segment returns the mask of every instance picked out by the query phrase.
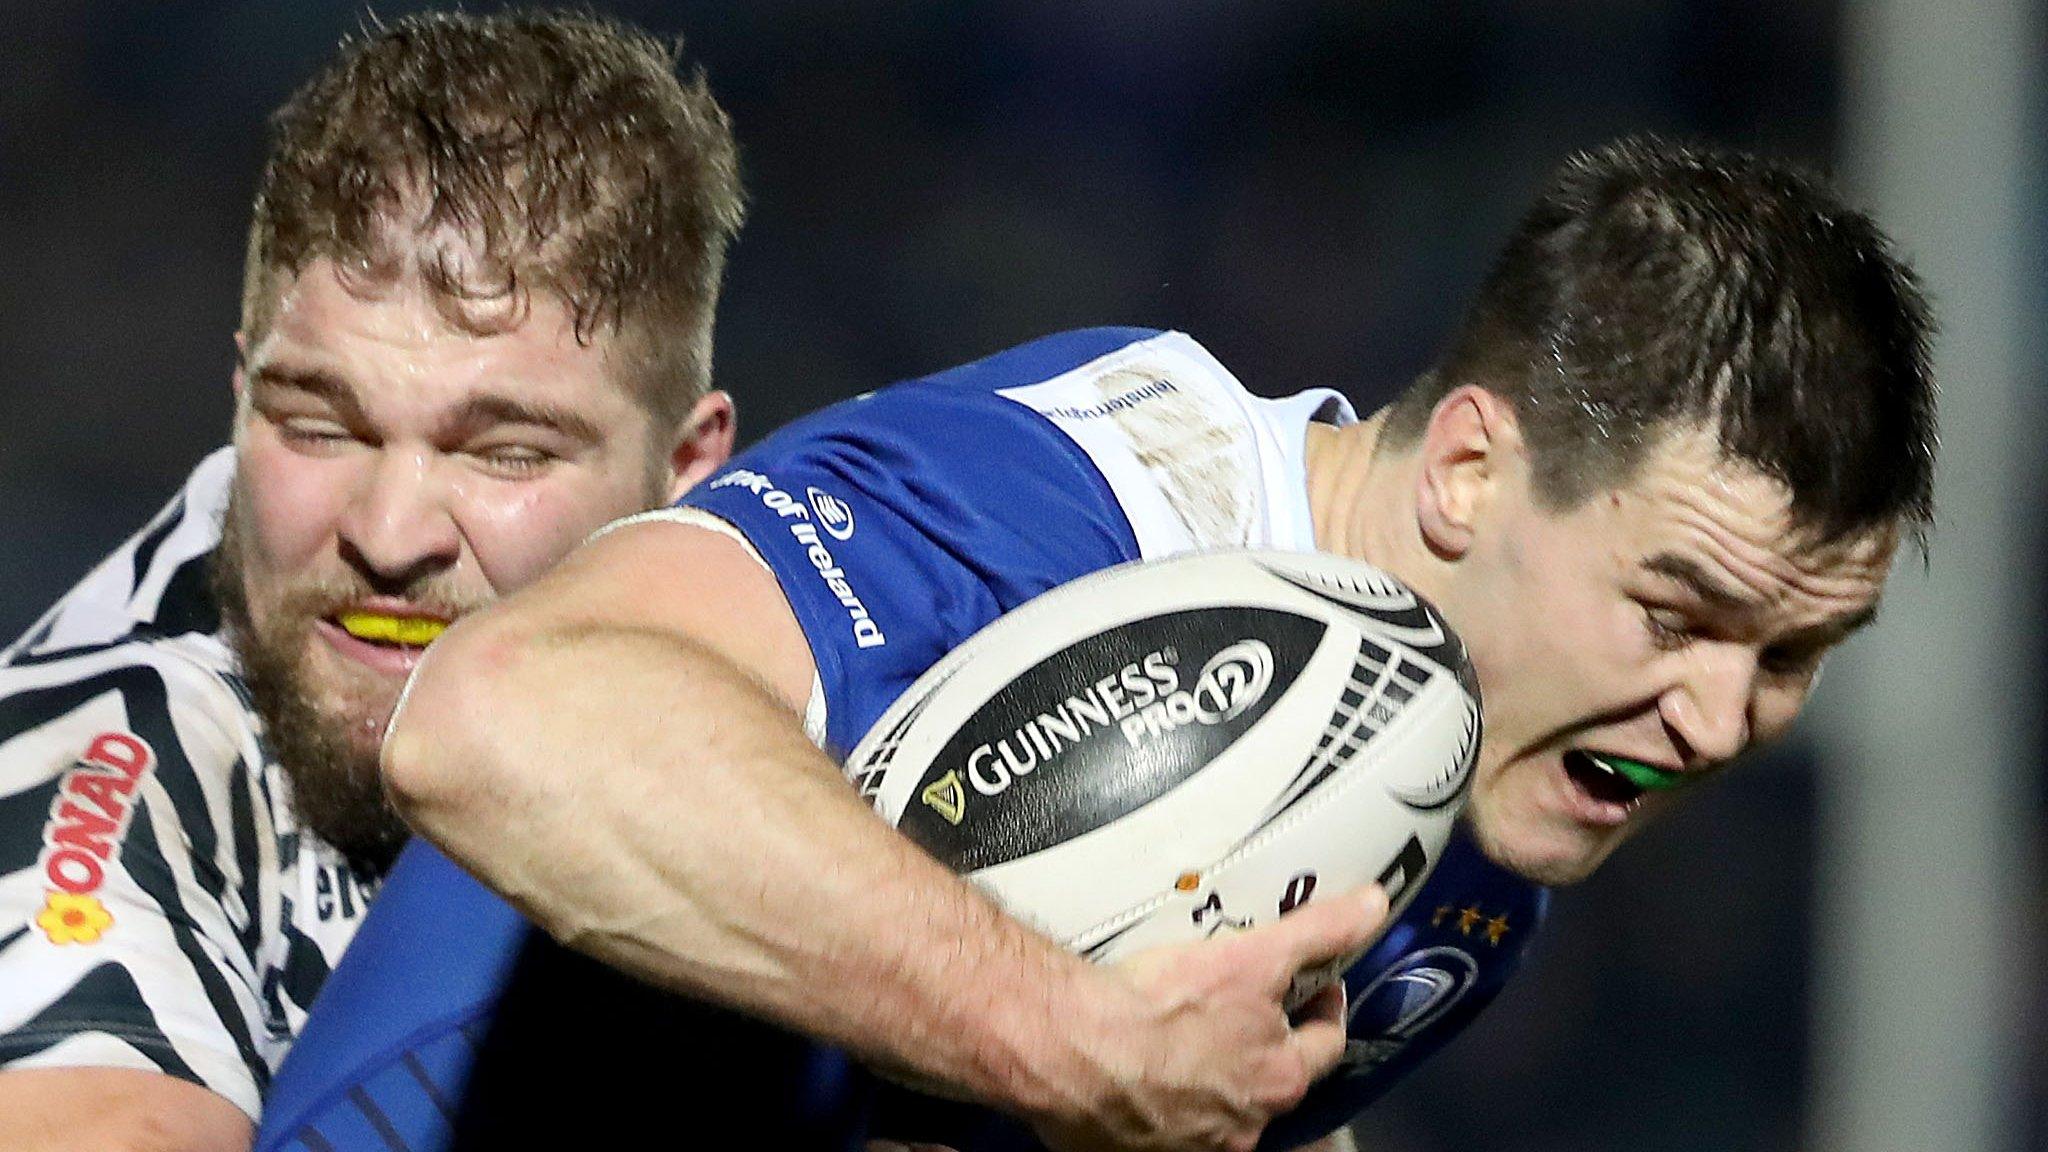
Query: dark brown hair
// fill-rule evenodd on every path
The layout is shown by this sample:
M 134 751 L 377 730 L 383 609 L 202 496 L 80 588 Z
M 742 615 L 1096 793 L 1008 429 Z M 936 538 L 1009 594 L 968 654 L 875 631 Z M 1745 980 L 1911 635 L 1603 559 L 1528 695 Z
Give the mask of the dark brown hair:
M 1930 315 L 1914 277 L 1869 217 L 1844 206 L 1820 181 L 1789 166 L 1738 153 L 1689 148 L 1638 136 L 1569 159 L 1519 224 L 1438 366 L 1395 402 L 1386 433 L 1394 446 L 1419 439 L 1437 402 L 1459 385 L 1476 384 L 1512 401 L 1531 452 L 1540 496 L 1559 508 L 1625 482 L 1660 435 L 1688 423 L 1715 431 L 1724 452 L 1788 486 L 1795 520 L 1824 541 L 1899 522 L 1921 540 L 1930 524 L 1936 447 L 1936 391 L 1929 364 Z
M 743 219 L 744 205 L 729 122 L 697 73 L 684 83 L 676 76 L 677 49 L 610 21 L 582 15 L 532 12 L 493 17 L 443 13 L 409 16 L 353 39 L 274 114 L 272 147 L 256 197 L 245 268 L 242 328 L 253 342 L 271 320 L 278 274 L 295 275 L 314 259 L 329 257 L 352 288 L 419 274 L 451 321 L 481 332 L 515 324 L 528 313 L 534 291 L 552 292 L 572 313 L 579 342 L 605 331 L 623 336 L 620 362 L 657 414 L 678 418 L 708 389 L 713 318 L 727 246 Z

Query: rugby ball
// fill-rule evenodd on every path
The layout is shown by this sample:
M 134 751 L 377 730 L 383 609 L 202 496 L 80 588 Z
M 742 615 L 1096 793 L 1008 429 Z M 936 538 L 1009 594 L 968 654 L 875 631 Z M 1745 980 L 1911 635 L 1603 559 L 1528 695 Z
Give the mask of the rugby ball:
M 1119 565 L 1051 590 L 989 624 L 929 670 L 885 712 L 845 763 L 849 777 L 885 820 L 1038 929 L 1097 962 L 1263 923 L 1316 896 L 1376 881 L 1385 885 L 1397 916 L 1437 861 L 1464 801 L 1482 733 L 1477 683 L 1461 642 L 1433 608 L 1399 581 L 1369 564 L 1320 553 L 1227 551 Z M 1290 1008 L 1342 972 L 1354 957 L 1297 981 Z

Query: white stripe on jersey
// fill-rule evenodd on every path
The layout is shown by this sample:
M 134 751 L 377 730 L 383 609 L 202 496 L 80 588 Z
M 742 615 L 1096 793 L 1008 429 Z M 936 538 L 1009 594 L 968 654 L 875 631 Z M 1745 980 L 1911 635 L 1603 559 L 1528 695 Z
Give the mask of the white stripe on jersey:
M 236 842 L 237 829 L 212 799 L 239 765 L 243 750 L 206 736 L 187 747 L 186 734 L 209 726 L 179 720 L 225 709 L 238 718 L 245 708 L 226 681 L 164 643 L 135 642 L 31 667 L 0 670 L 6 701 L 31 726 L 0 743 L 7 785 L 1 835 L 15 861 L 32 852 L 27 864 L 0 878 L 0 931 L 25 931 L 0 960 L 0 1062 L 35 1054 L 55 1037 L 95 1032 L 197 1075 L 208 1087 L 253 1113 L 257 1103 L 256 1037 L 265 1036 L 253 963 L 231 926 L 221 900 L 207 893 L 193 874 L 190 843 L 208 840 L 225 849 Z M 133 815 L 125 833 L 87 837 L 106 848 L 98 882 L 72 896 L 88 899 L 113 919 L 97 939 L 62 941 L 41 922 L 57 892 L 52 861 L 67 805 L 94 815 Z M 154 763 L 115 804 L 126 810 L 116 813 L 67 787 L 75 773 L 101 775 L 78 760 L 100 733 L 134 734 L 150 747 Z M 208 862 L 229 890 L 242 881 L 234 852 L 215 852 Z M 180 809 L 165 785 L 167 779 L 206 798 L 202 810 Z M 31 1020 L 54 1011 L 61 1016 L 56 1033 L 26 1031 Z M 234 1007 L 237 1020 L 225 1020 L 212 1006 L 221 998 Z M 105 1055 L 108 1047 L 72 1044 L 75 1055 Z M 121 975 L 100 971 L 111 962 Z
M 1125 513 L 1144 558 L 1153 559 L 1189 551 L 1249 547 L 1308 550 L 1315 546 L 1307 506 L 1303 440 L 1310 420 L 1348 425 L 1356 419 L 1349 402 L 1332 390 L 1312 390 L 1276 401 L 1252 396 L 1220 362 L 1186 334 L 1169 332 L 1126 346 L 1040 383 L 1000 390 L 1000 395 L 1042 414 L 1089 456 Z
M 170 637 L 148 629 L 171 583 L 214 546 L 232 459 L 220 452 L 206 460 L 167 511 L 95 570 L 44 619 L 48 632 L 0 667 L 0 919 L 0 1066 L 108 1065 L 156 1069 L 200 1082 L 255 1117 L 263 1087 L 304 1020 L 307 1008 L 361 920 L 370 892 L 333 849 L 298 827 L 286 782 L 260 738 L 261 725 L 235 672 L 234 658 L 217 636 L 189 631 Z M 96 737 L 146 742 L 154 767 L 132 779 L 81 761 Z M 59 895 L 88 898 L 113 921 L 96 937 L 64 941 L 54 916 Z M 54 857 L 64 849 L 92 852 L 99 866 L 75 856 L 60 868 Z M 139 549 L 154 549 L 138 580 L 134 570 Z
M 185 564 L 203 557 L 217 546 L 233 475 L 233 449 L 220 448 L 205 458 L 193 471 L 182 490 L 140 530 L 94 568 L 23 635 L 0 654 L 0 661 L 116 641 L 125 637 L 139 625 L 154 619 L 169 583 Z M 138 577 L 134 567 L 139 551 L 154 541 L 146 570 Z
M 73 1036 L 48 1049 L 9 1065 L 10 1068 L 65 1067 L 116 1067 L 153 1072 L 160 1070 L 157 1064 L 132 1045 L 105 1033 L 91 1033 Z

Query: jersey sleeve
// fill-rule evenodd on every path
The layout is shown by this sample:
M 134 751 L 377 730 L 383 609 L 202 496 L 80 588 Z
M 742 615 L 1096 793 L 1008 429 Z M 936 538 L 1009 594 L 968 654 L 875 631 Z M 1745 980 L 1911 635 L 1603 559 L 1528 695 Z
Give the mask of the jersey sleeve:
M 226 446 L 210 454 L 196 467 L 183 488 L 146 525 L 100 562 L 19 638 L 0 652 L 0 662 L 40 658 L 92 645 L 114 643 L 142 630 L 168 636 L 190 631 L 213 632 L 219 628 L 219 612 L 205 586 L 209 556 L 217 546 L 234 473 L 233 449 Z
M 1138 557 L 1137 542 L 1116 497 L 1086 454 L 1044 417 L 995 391 L 1041 378 L 1132 340 L 1129 330 L 1092 330 L 1052 337 L 940 375 L 903 384 L 825 410 L 768 438 L 680 501 L 732 524 L 746 537 L 778 580 L 808 640 L 828 706 L 827 745 L 843 754 L 916 677 L 983 625 L 1042 592 L 1089 572 Z
M 125 647 L 0 669 L 0 1067 L 113 1066 L 163 1072 L 211 1089 L 254 1117 L 268 1073 L 266 1054 L 280 1043 L 266 1028 L 257 972 L 257 788 L 232 735 L 241 713 L 226 685 L 124 654 Z
M 344 958 L 322 989 L 318 1003 L 271 1086 L 255 1144 L 257 1152 L 319 1152 L 390 1148 L 385 1133 L 397 1133 L 401 1146 L 419 1152 L 451 1147 L 455 1122 L 492 1014 L 503 997 L 523 948 L 544 937 L 513 909 L 423 840 L 415 839 L 402 852 Z

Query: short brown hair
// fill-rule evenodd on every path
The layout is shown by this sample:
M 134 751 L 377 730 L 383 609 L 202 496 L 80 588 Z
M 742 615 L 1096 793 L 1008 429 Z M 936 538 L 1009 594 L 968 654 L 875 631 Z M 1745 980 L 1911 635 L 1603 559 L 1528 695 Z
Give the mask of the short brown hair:
M 1819 179 L 1783 162 L 1639 135 L 1575 156 L 1560 168 L 1512 236 L 1441 362 L 1395 403 L 1386 430 L 1391 445 L 1419 438 L 1437 402 L 1460 384 L 1477 384 L 1513 402 L 1531 452 L 1539 494 L 1560 508 L 1625 482 L 1660 435 L 1686 423 L 1712 429 L 1725 453 L 1786 484 L 1795 521 L 1825 541 L 1900 522 L 1917 539 L 1930 527 L 1937 439 L 1935 386 L 1929 360 L 1931 314 L 1915 278 L 1870 217 L 1848 207 Z
M 382 282 L 417 273 L 453 321 L 481 332 L 524 317 L 534 290 L 553 292 L 572 312 L 579 342 L 603 330 L 629 337 L 621 354 L 631 382 L 658 414 L 679 418 L 709 387 L 712 321 L 728 244 L 742 221 L 745 206 L 729 122 L 697 72 L 683 82 L 675 74 L 678 49 L 618 24 L 590 16 L 529 12 L 493 17 L 446 13 L 409 16 L 352 40 L 274 114 L 272 146 L 255 200 L 245 267 L 242 330 L 254 341 L 272 318 L 274 273 L 295 275 L 314 259 L 331 258 L 347 281 Z

